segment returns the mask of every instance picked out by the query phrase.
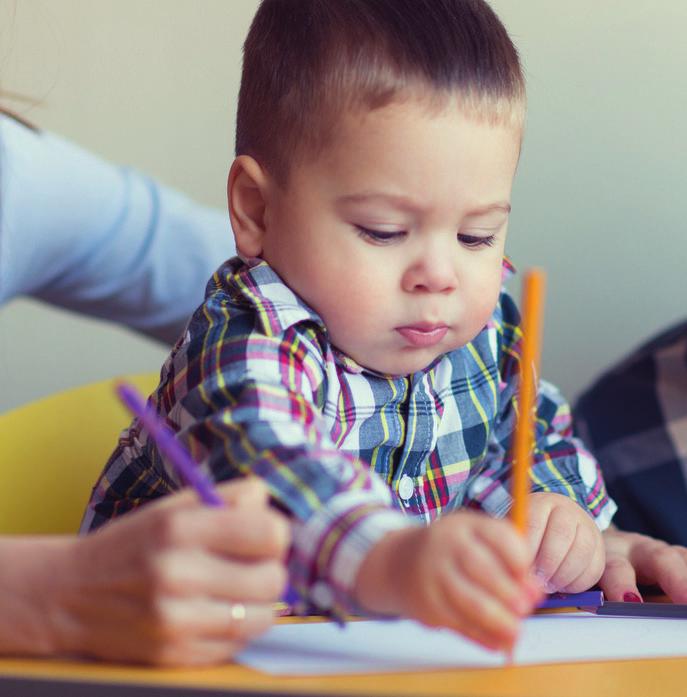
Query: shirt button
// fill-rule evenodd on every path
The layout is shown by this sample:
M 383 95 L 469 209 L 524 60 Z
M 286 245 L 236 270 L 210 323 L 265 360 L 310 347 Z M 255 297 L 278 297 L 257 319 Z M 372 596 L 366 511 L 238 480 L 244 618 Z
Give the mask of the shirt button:
M 331 590 L 325 582 L 316 582 L 311 588 L 310 593 L 313 603 L 323 610 L 328 610 L 332 608 L 334 601 L 333 595 Z
M 398 493 L 401 498 L 402 499 L 407 501 L 412 497 L 415 489 L 412 479 L 407 475 L 403 475 L 399 483 L 398 489 Z

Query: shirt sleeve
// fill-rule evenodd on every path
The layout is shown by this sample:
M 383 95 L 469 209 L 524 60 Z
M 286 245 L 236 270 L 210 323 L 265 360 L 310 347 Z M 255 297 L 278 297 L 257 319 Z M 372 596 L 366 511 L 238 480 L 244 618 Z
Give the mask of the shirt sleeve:
M 573 435 L 570 407 L 556 387 L 543 380 L 538 381 L 535 422 L 536 438 L 530 477 L 533 492 L 550 492 L 564 495 L 575 501 L 593 517 L 598 527 L 603 530 L 609 525 L 617 507 L 608 495 L 598 463 L 581 441 Z M 518 413 L 517 396 L 521 366 L 520 362 L 522 333 L 519 312 L 510 296 L 503 293 L 493 321 L 496 336 L 499 377 L 498 413 L 483 466 L 470 483 L 466 499 L 466 505 L 482 508 L 493 515 L 504 516 L 511 507 L 510 484 L 512 473 L 511 447 Z
M 318 609 L 337 616 L 362 610 L 351 599 L 358 568 L 373 545 L 388 531 L 416 524 L 393 506 L 390 492 L 383 480 L 362 461 L 337 449 L 317 404 L 325 378 L 323 354 L 315 334 L 297 324 L 276 337 L 253 330 L 250 313 L 227 320 L 230 308 L 211 297 L 191 322 L 189 334 L 194 336 L 163 369 L 164 379 L 155 398 L 178 428 L 178 436 L 194 457 L 217 481 L 255 474 L 266 483 L 274 501 L 292 517 L 293 543 L 289 564 L 291 584 Z M 135 504 L 163 489 L 178 485 L 174 471 L 153 448 L 146 448 L 146 434 L 137 427 L 125 437 L 128 443 L 137 442 L 149 454 L 148 467 L 140 467 L 145 458 L 122 451 L 114 457 L 97 486 L 85 523 L 96 524 L 127 508 L 125 498 Z
M 198 204 L 131 169 L 115 166 L 49 133 L 31 130 L 7 116 L 0 115 L 0 303 L 24 294 L 70 310 L 121 323 L 172 344 L 195 308 L 202 302 L 205 285 L 214 270 L 225 259 L 233 255 L 235 249 L 227 214 Z

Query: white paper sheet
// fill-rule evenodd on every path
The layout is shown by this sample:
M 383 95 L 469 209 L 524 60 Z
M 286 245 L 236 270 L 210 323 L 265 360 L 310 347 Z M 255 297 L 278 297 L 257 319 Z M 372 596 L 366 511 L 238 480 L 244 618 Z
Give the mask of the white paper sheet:
M 253 668 L 274 675 L 307 675 L 413 671 L 421 669 L 495 667 L 505 664 L 504 654 L 490 652 L 448 630 L 430 629 L 409 620 L 395 621 L 358 621 L 349 623 L 342 628 L 332 623 L 279 624 L 237 656 L 238 661 Z M 600 617 L 586 612 L 535 616 L 526 620 L 514 656 L 514 664 L 551 663 L 687 656 L 687 622 L 683 619 L 657 619 Z

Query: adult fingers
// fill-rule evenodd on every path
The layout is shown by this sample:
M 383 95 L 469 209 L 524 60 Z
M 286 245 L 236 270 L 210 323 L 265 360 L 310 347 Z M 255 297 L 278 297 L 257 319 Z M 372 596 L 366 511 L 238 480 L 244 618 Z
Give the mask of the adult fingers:
M 606 545 L 607 553 L 606 568 L 600 582 L 601 586 L 609 600 L 624 600 L 630 594 L 641 597 L 637 588 L 637 581 L 647 584 L 658 584 L 673 602 L 687 603 L 687 549 L 679 546 L 672 546 L 652 538 L 628 533 L 620 532 L 612 535 L 606 534 Z
M 134 607 L 124 603 L 119 614 L 107 613 L 104 617 L 94 614 L 86 623 L 79 642 L 67 650 L 110 660 L 171 666 L 206 665 L 227 661 L 251 639 L 269 628 L 273 620 L 272 606 L 241 605 L 203 600 L 183 601 L 168 598 L 151 605 L 138 602 Z
M 262 508 L 254 509 L 242 507 L 219 512 L 218 520 L 210 528 L 210 521 L 204 521 L 200 516 L 196 524 L 205 531 L 208 546 L 218 553 L 240 558 L 284 558 L 291 544 L 291 529 L 289 521 L 283 514 L 271 509 Z
M 267 506 L 268 498 L 268 491 L 264 482 L 256 477 L 247 477 L 217 484 L 217 492 L 227 505 L 233 507 L 260 507 Z M 195 507 L 201 504 L 198 494 L 194 489 L 188 487 L 149 503 L 145 508 L 138 509 L 139 511 L 148 510 L 152 507 L 165 509 L 174 508 L 180 510 Z
M 290 528 L 287 519 L 278 512 L 265 508 L 248 508 L 244 507 L 222 508 L 205 506 L 199 503 L 196 507 L 185 508 L 181 511 L 170 509 L 160 510 L 148 520 L 138 520 L 149 527 L 147 538 L 153 548 L 202 547 L 224 556 L 248 558 L 284 557 L 290 542 Z
M 633 561 L 642 580 L 646 577 L 648 581 L 657 583 L 673 602 L 682 603 L 687 602 L 687 548 L 658 543 L 654 545 L 646 545 L 634 555 Z
M 599 585 L 605 596 L 609 601 L 622 601 L 633 596 L 641 599 L 641 595 L 637 586 L 637 581 L 635 569 L 631 562 L 626 556 L 613 554 L 608 554 L 606 560 L 605 569 L 599 581 Z
M 276 560 L 261 560 L 247 561 L 227 559 L 209 555 L 204 550 L 181 550 L 158 557 L 141 576 L 141 588 L 149 594 L 170 595 L 177 597 L 212 597 L 218 599 L 251 602 L 271 602 L 279 599 L 286 585 L 287 575 L 285 567 Z
M 201 639 L 223 639 L 238 643 L 244 643 L 266 631 L 274 623 L 274 610 L 270 604 L 231 602 L 199 597 L 192 599 L 167 598 L 158 603 L 154 619 L 157 629 L 154 635 L 160 637 L 161 641 L 171 643 L 178 637 L 185 637 Z
M 230 506 L 246 507 L 267 506 L 269 495 L 267 487 L 263 481 L 255 476 L 232 480 L 218 485 L 217 490 L 222 499 Z
M 198 667 L 225 664 L 244 648 L 244 643 L 221 639 L 189 639 L 179 644 L 148 647 L 147 651 L 144 655 L 144 660 L 139 656 L 135 660 L 162 667 Z

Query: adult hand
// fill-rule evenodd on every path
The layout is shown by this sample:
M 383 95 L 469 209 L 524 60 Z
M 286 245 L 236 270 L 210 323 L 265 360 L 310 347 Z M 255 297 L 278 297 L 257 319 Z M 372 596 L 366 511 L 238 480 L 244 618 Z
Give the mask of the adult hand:
M 657 585 L 676 603 L 687 603 L 687 548 L 675 545 L 670 545 L 660 540 L 636 533 L 624 532 L 612 526 L 602 534 L 606 550 L 606 566 L 599 583 L 606 597 L 612 601 L 638 601 L 642 598 L 636 584 Z
M 250 639 L 267 629 L 273 621 L 272 604 L 280 595 L 287 579 L 283 561 L 290 540 L 287 520 L 268 507 L 266 488 L 258 480 L 246 480 L 217 487 L 229 506 L 222 508 L 203 506 L 193 491 L 185 491 L 155 502 L 110 523 L 83 538 L 10 538 L 0 541 L 0 558 L 12 558 L 12 564 L 1 562 L 0 590 L 4 595 L 0 625 L 0 651 L 42 654 L 85 654 L 104 659 L 171 665 L 200 665 L 228 660 Z

